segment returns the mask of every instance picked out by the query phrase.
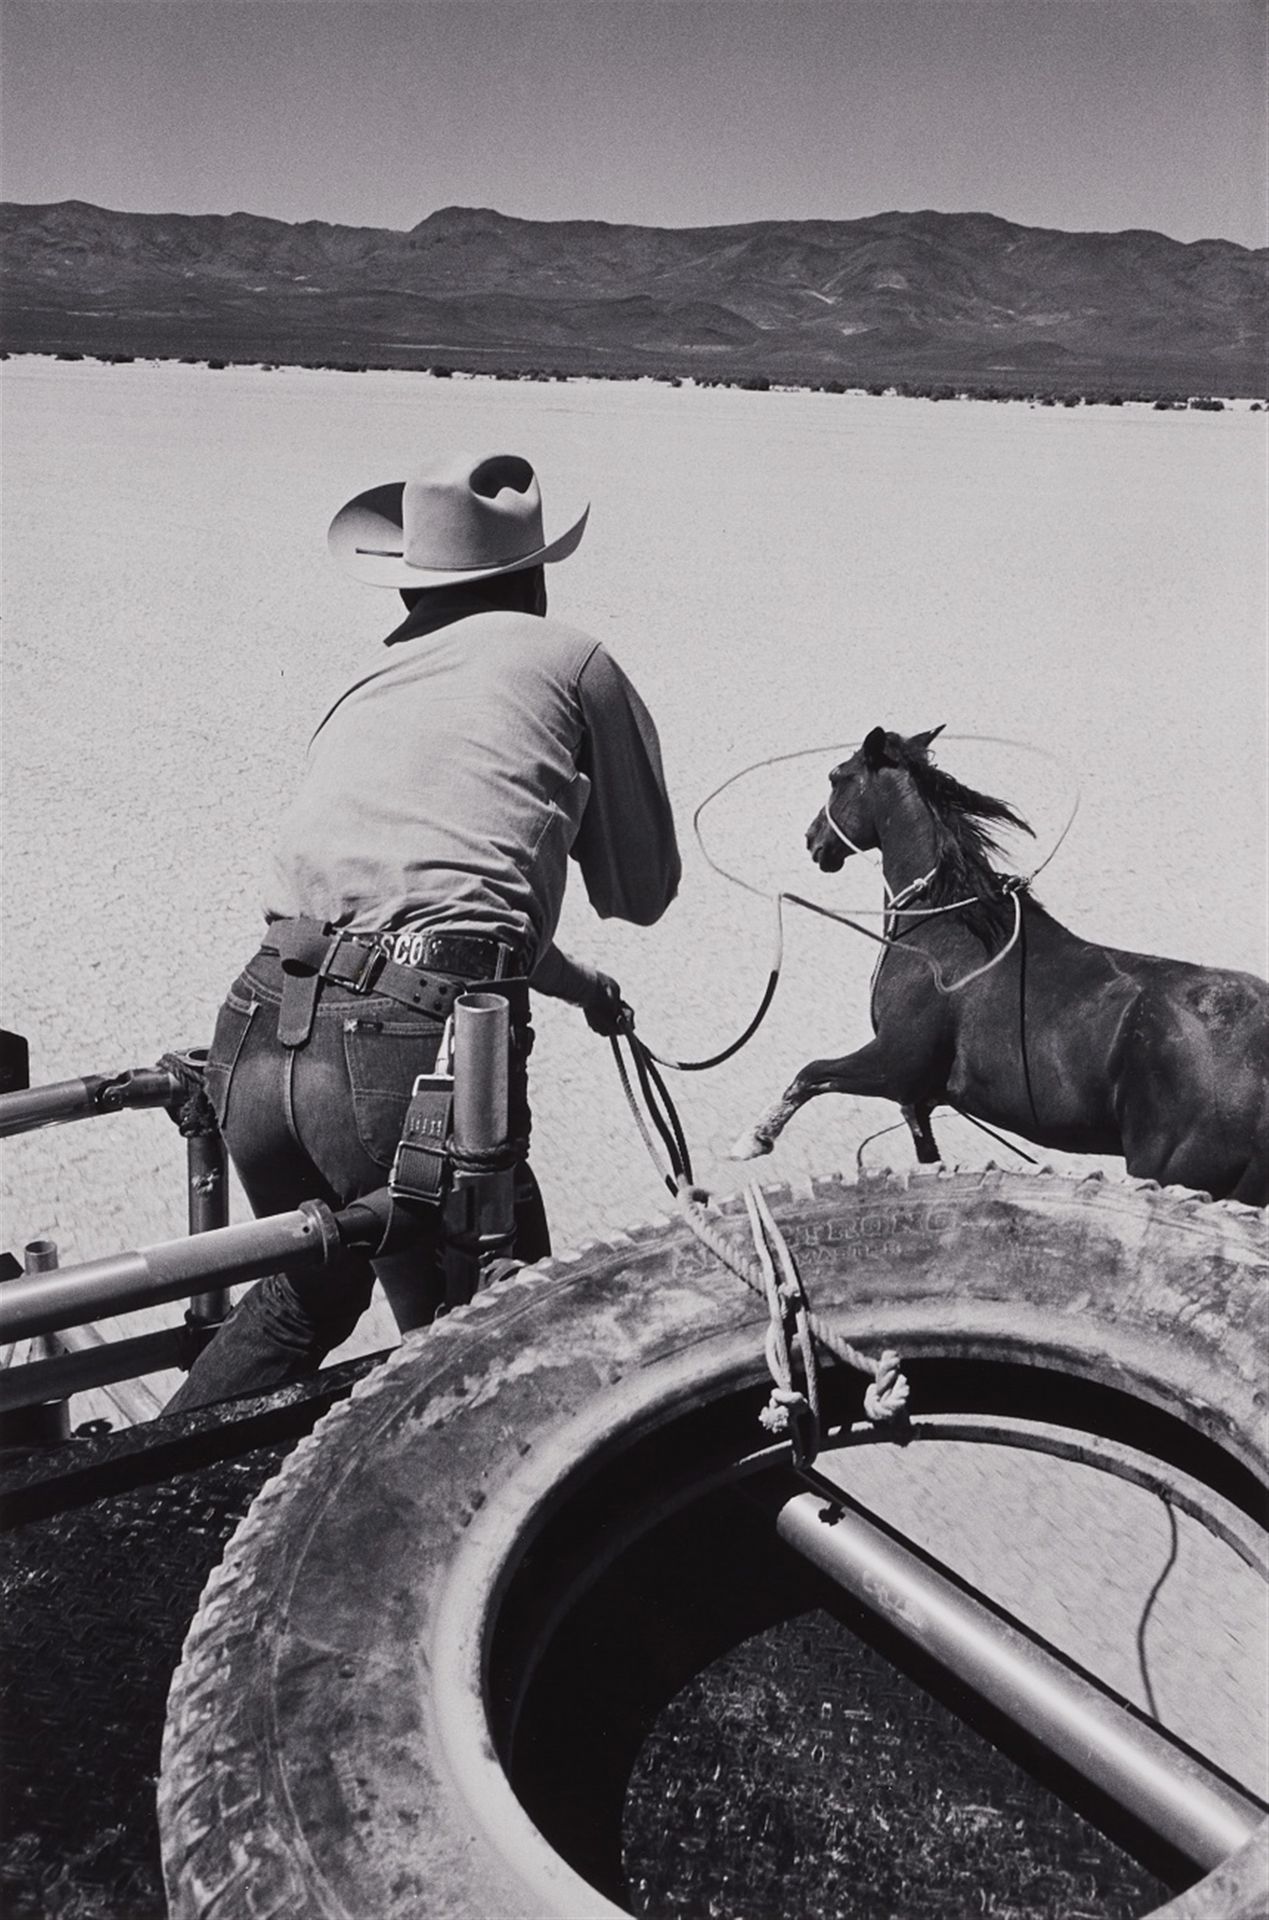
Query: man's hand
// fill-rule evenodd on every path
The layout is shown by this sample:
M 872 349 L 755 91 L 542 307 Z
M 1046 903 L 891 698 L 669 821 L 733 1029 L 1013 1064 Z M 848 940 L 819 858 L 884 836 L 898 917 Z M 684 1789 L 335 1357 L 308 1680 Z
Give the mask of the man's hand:
M 597 971 L 592 971 L 585 996 L 580 1003 L 590 1029 L 603 1036 L 610 1037 L 629 1030 L 633 1024 L 633 1012 L 622 998 L 619 985 L 614 979 Z

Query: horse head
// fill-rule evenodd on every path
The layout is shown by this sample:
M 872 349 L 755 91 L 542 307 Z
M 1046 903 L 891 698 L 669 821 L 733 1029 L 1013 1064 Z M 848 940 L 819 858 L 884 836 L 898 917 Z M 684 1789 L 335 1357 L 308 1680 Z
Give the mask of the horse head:
M 942 731 L 942 726 L 908 738 L 880 727 L 873 728 L 853 755 L 830 770 L 830 797 L 814 818 L 806 832 L 806 843 L 813 860 L 825 872 L 837 872 L 851 854 L 876 848 L 880 839 L 877 803 L 885 773 L 901 771 L 914 760 L 923 760 L 933 739 Z

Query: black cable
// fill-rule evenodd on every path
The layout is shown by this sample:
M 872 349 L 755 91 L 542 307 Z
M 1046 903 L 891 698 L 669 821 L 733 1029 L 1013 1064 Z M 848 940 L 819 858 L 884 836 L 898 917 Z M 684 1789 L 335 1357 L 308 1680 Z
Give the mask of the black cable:
M 690 1155 L 684 1131 L 674 1102 L 649 1050 L 632 1035 L 632 1042 L 640 1061 L 641 1071 L 647 1075 L 659 1095 L 663 1111 L 673 1132 L 677 1148 L 679 1164 L 675 1171 L 681 1172 L 689 1185 L 694 1184 Z
M 757 1011 L 740 1036 L 721 1051 L 705 1059 L 693 1061 L 671 1060 L 657 1054 L 645 1045 L 644 1050 L 649 1059 L 675 1071 L 694 1072 L 709 1070 L 725 1062 L 744 1047 L 763 1021 L 773 999 L 780 976 L 780 967 L 776 966 L 771 972 Z
M 673 1174 L 692 1182 L 690 1158 L 677 1112 L 662 1079 L 643 1045 L 633 1033 L 627 1036 L 645 1106 L 665 1145 Z

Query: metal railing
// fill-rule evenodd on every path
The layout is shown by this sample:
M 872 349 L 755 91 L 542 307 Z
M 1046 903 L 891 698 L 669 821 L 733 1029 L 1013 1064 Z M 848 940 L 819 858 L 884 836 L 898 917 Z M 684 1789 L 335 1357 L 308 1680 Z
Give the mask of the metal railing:
M 60 1269 L 57 1244 L 42 1238 L 24 1248 L 23 1274 L 0 1285 L 0 1414 L 43 1407 L 44 1418 L 27 1426 L 42 1438 L 58 1438 L 66 1431 L 66 1396 L 175 1367 L 187 1368 L 230 1312 L 228 1286 L 213 1265 L 194 1261 L 191 1285 L 178 1290 L 191 1296 L 183 1325 L 109 1342 L 88 1321 L 94 1308 L 104 1315 L 126 1310 L 115 1294 L 82 1292 L 74 1277 L 112 1263 L 91 1262 L 88 1268 Z M 88 1075 L 39 1087 L 21 1087 L 0 1094 L 0 1138 L 131 1110 L 165 1108 L 186 1138 L 187 1218 L 191 1237 L 226 1229 L 228 1218 L 228 1166 L 225 1145 L 200 1085 L 206 1050 L 192 1049 L 168 1056 L 155 1067 L 132 1068 L 112 1075 Z M 71 1318 L 52 1322 L 42 1310 L 33 1320 L 22 1299 L 34 1292 L 46 1308 L 67 1296 L 68 1288 L 85 1303 Z M 27 1359 L 18 1361 L 18 1342 L 30 1340 Z
M 203 1048 L 165 1055 L 157 1065 L 0 1092 L 0 1138 L 133 1109 L 164 1107 L 186 1138 L 187 1237 L 63 1268 L 53 1240 L 28 1242 L 22 1271 L 0 1281 L 0 1417 L 27 1408 L 31 1433 L 40 1440 L 65 1437 L 67 1396 L 178 1366 L 187 1370 L 230 1313 L 230 1288 L 280 1270 L 319 1269 L 346 1252 L 393 1253 L 418 1237 L 422 1219 L 441 1235 L 448 1305 L 471 1297 L 481 1282 L 484 1260 L 507 1250 L 513 1231 L 513 1174 L 507 1156 L 509 1011 L 502 995 L 469 992 L 455 1003 L 452 1057 L 439 1076 L 453 1092 L 453 1157 L 445 1193 L 436 1207 L 418 1207 L 405 1190 L 383 1188 L 337 1212 L 315 1199 L 290 1212 L 228 1225 L 228 1162 L 224 1140 L 202 1085 Z M 188 1297 L 184 1324 L 107 1342 L 92 1321 Z M 17 1358 L 21 1341 L 30 1342 L 26 1358 Z

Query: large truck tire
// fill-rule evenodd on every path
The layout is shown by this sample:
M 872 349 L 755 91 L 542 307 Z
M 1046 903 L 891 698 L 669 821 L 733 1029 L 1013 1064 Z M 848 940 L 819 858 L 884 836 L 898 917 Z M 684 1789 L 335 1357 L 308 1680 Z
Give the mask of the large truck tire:
M 517 1801 L 496 1753 L 487 1712 L 485 1663 L 502 1592 L 536 1534 L 605 1459 L 717 1396 L 764 1383 L 765 1307 L 674 1218 L 522 1271 L 407 1341 L 319 1424 L 255 1501 L 205 1592 L 171 1689 L 159 1797 L 164 1873 L 173 1920 L 595 1920 L 621 1912 L 554 1852 Z M 1146 1183 L 939 1169 L 766 1191 L 799 1264 L 817 1317 L 860 1349 L 1039 1365 L 1166 1410 L 1264 1484 L 1269 1477 L 1266 1424 L 1269 1284 L 1264 1212 Z M 1267 1912 L 1269 1826 L 1162 1909 L 1168 1920 L 1252 1920 Z M 735 1199 L 717 1223 L 739 1254 L 750 1253 L 745 1213 Z

